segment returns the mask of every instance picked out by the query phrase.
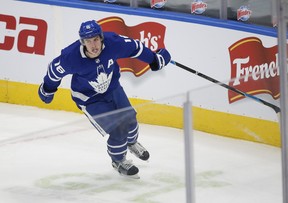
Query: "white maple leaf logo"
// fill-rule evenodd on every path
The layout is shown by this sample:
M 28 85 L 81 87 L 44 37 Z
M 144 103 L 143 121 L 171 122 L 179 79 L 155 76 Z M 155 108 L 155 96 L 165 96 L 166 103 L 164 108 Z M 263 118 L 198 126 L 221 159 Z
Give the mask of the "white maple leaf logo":
M 102 93 L 106 92 L 110 84 L 112 77 L 113 73 L 112 71 L 109 75 L 105 74 L 107 73 L 101 72 L 96 79 L 96 81 L 89 81 L 89 83 L 94 89 L 97 93 Z

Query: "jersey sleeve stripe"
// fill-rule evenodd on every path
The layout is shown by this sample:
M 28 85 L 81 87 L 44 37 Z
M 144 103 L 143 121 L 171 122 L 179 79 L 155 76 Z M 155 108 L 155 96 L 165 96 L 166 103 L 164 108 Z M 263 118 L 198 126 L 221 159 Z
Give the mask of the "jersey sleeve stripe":
M 53 70 L 52 64 L 50 64 L 48 70 L 48 75 L 49 77 L 52 81 L 57 82 L 61 80 L 62 78 L 56 75 Z
M 138 50 L 139 48 L 139 50 L 136 55 L 132 56 L 131 57 L 131 58 L 135 58 L 139 56 L 140 56 L 143 51 L 143 44 L 137 40 L 137 41 L 134 42 L 138 45 L 136 46 Z

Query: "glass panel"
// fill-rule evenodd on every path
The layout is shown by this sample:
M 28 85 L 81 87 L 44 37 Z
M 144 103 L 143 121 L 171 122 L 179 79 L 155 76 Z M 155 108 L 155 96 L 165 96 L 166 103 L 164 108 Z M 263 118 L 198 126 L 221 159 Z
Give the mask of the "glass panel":
M 235 1 L 231 0 L 227 0 L 227 19 L 232 20 L 239 21 L 245 23 L 261 25 L 270 27 L 275 26 L 275 13 L 273 3 L 276 3 L 272 0 L 239 0 Z M 179 0 L 177 1 L 167 0 L 164 6 L 156 9 L 162 10 L 189 14 L 207 16 L 207 17 L 220 18 L 220 15 L 222 7 L 222 0 Z M 137 4 L 133 4 L 133 7 L 137 6 L 141 8 L 151 8 L 150 0 L 138 0 Z M 112 4 L 130 6 L 131 0 L 126 0 L 111 0 Z M 104 3 L 104 0 L 82 0 L 85 1 L 96 2 L 100 2 Z
M 228 2 L 228 6 L 227 11 L 228 19 L 240 21 L 244 23 L 248 23 L 261 25 L 268 26 L 273 26 L 272 21 L 272 1 L 270 0 L 240 0 L 236 1 L 230 0 Z

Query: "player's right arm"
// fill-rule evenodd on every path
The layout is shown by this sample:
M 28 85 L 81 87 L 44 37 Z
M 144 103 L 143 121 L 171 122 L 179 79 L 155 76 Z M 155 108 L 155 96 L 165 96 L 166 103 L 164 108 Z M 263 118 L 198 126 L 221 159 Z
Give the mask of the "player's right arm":
M 53 99 L 54 95 L 58 88 L 58 87 L 60 84 L 63 77 L 69 73 L 64 69 L 62 64 L 61 61 L 61 56 L 60 56 L 56 58 L 48 65 L 48 67 L 47 72 L 43 80 L 43 82 L 40 86 L 38 90 L 38 93 L 41 100 L 46 103 L 50 103 Z

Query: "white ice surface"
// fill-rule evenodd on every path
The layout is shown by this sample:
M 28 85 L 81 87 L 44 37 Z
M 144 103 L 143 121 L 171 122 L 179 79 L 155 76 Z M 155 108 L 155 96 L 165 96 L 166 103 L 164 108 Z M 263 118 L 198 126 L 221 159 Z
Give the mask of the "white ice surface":
M 47 110 L 31 107 L 0 103 L 0 203 L 88 203 L 92 202 L 119 203 L 135 202 L 146 203 L 185 203 L 185 179 L 183 131 L 179 129 L 140 124 L 140 136 L 139 141 L 150 151 L 151 157 L 148 163 L 138 160 L 130 153 L 127 158 L 132 160 L 139 167 L 141 179 L 137 180 L 124 178 L 112 169 L 110 159 L 106 152 L 106 138 L 101 137 L 82 114 L 68 112 Z M 194 143 L 196 198 L 196 203 L 282 203 L 281 162 L 280 148 L 255 143 L 222 137 L 201 132 L 194 131 Z

